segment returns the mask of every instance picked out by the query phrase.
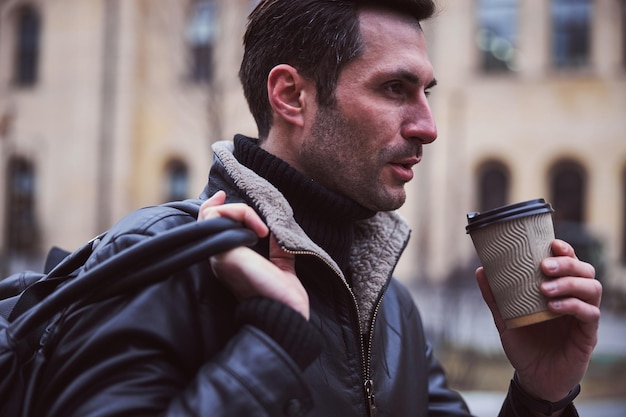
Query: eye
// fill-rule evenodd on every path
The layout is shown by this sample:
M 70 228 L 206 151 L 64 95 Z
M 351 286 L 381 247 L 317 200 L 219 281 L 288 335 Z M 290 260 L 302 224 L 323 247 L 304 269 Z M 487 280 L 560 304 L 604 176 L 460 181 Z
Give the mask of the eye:
M 394 81 L 386 84 L 385 83 L 384 90 L 388 93 L 389 93 L 393 95 L 403 95 L 405 91 L 404 85 L 402 82 L 398 81 Z
M 437 85 L 437 82 L 434 78 L 429 84 L 425 86 L 424 91 L 425 96 L 428 98 L 431 94 L 433 88 Z

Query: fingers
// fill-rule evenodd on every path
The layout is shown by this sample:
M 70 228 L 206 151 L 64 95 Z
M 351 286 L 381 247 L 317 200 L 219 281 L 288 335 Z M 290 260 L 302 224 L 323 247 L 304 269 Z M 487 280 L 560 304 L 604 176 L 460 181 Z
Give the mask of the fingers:
M 250 281 L 245 279 L 245 268 L 252 268 L 262 272 L 263 263 L 258 254 L 246 247 L 238 247 L 229 251 L 213 255 L 210 259 L 211 267 L 216 277 L 225 284 L 238 299 L 245 299 L 257 295 L 256 291 Z
M 226 194 L 224 191 L 220 190 L 221 191 L 218 191 L 204 202 L 201 207 L 212 207 L 225 204 L 224 203 L 226 198 Z
M 205 220 L 218 217 L 226 217 L 242 223 L 246 227 L 252 230 L 260 237 L 266 236 L 269 232 L 268 228 L 255 211 L 249 206 L 243 203 L 224 204 L 226 197 L 225 191 L 218 191 L 201 205 L 198 216 L 198 220 Z
M 292 254 L 282 249 L 276 240 L 274 235 L 272 234 L 269 239 L 269 258 L 272 263 L 282 270 L 288 272 L 295 274 L 295 255 Z
M 555 256 L 544 259 L 541 264 L 542 271 L 547 277 L 556 279 L 543 283 L 541 288 L 543 293 L 550 298 L 562 297 L 572 297 L 595 306 L 599 306 L 602 293 L 602 285 L 595 279 L 595 269 L 591 264 L 582 261 L 577 258 L 572 247 L 564 241 L 559 240 L 555 240 L 552 245 L 552 249 Z M 573 302 L 568 301 L 569 305 Z M 566 300 L 558 300 L 563 302 Z
M 559 313 L 575 316 L 578 320 L 588 323 L 593 323 L 598 321 L 600 317 L 600 306 L 602 294 L 602 286 L 600 282 L 594 279 L 590 279 L 578 277 L 562 277 L 542 284 L 541 289 L 542 293 L 550 299 L 549 304 L 550 309 Z
M 549 306 L 551 310 L 559 313 L 573 316 L 582 322 L 596 325 L 600 317 L 600 305 L 602 294 L 602 284 L 595 279 L 595 268 L 590 264 L 577 259 L 573 247 L 562 240 L 555 240 L 552 244 L 552 249 L 554 256 L 544 260 L 541 265 L 542 272 L 548 277 L 555 278 L 542 284 L 541 289 L 542 293 L 550 299 Z
M 554 256 L 568 256 L 576 259 L 575 251 L 571 245 L 564 241 L 559 239 L 554 239 L 551 244 L 551 248 Z
M 290 300 L 286 303 L 299 312 L 308 320 L 310 316 L 310 311 L 308 294 L 296 275 L 295 260 L 295 255 L 282 248 L 278 243 L 273 233 L 269 239 L 269 261 L 283 272 L 285 276 L 292 277 L 290 288 Z
M 560 277 L 569 276 L 587 278 L 595 278 L 595 268 L 590 264 L 579 260 L 576 256 L 572 247 L 564 241 L 556 240 L 552 242 L 552 249 L 554 256 L 544 259 L 541 264 L 542 272 L 549 277 Z
M 595 306 L 599 306 L 602 294 L 602 286 L 600 282 L 594 279 L 590 279 L 577 277 L 564 277 L 557 279 L 544 282 L 541 286 L 541 290 L 548 298 L 565 297 L 574 297 Z
M 295 274 L 293 254 L 280 255 L 277 251 L 282 251 L 272 236 L 270 240 L 270 261 L 247 247 L 239 247 L 221 254 L 215 255 L 210 258 L 210 264 L 217 278 L 240 300 L 260 296 L 276 300 L 289 306 L 301 314 L 308 320 L 310 316 L 308 294 Z

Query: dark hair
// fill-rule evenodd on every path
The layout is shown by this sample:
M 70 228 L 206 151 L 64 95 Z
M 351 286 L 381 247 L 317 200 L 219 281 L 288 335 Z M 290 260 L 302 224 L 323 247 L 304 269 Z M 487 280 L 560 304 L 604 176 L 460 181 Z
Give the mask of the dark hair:
M 298 70 L 301 75 L 315 82 L 317 95 L 317 102 L 321 106 L 334 104 L 336 84 L 341 71 L 346 64 L 360 55 L 362 46 L 359 26 L 358 11 L 360 6 L 377 7 L 395 10 L 413 17 L 419 22 L 432 16 L 435 10 L 433 0 L 262 0 L 249 17 L 247 30 L 244 36 L 244 55 L 239 73 L 247 102 L 258 127 L 260 139 L 268 135 L 271 126 L 272 112 L 267 93 L 267 80 L 271 69 L 280 64 L 289 64 Z

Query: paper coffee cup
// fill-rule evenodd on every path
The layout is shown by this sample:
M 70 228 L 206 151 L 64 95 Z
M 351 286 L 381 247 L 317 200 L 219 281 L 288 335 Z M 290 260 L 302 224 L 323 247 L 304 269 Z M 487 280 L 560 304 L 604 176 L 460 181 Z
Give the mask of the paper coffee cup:
M 553 208 L 543 199 L 536 199 L 501 207 L 480 213 L 476 212 L 468 213 L 466 231 L 470 235 L 486 275 L 497 304 L 508 328 L 520 327 L 552 319 L 561 316 L 548 310 L 547 299 L 540 291 L 540 284 L 548 279 L 541 271 L 540 264 L 543 259 L 551 256 L 550 246 L 555 237 L 552 221 Z

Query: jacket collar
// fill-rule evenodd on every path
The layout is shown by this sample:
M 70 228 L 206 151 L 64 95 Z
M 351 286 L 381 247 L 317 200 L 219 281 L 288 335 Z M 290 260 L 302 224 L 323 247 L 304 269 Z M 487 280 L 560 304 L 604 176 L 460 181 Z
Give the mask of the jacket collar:
M 207 189 L 211 189 L 211 182 L 229 183 L 245 196 L 245 200 L 258 211 L 282 247 L 291 252 L 305 252 L 322 258 L 337 274 L 345 282 L 345 277 L 333 259 L 320 247 L 311 240 L 294 219 L 292 208 L 280 192 L 269 182 L 238 162 L 233 154 L 234 144 L 230 141 L 223 141 L 213 144 L 215 161 Z M 403 218 L 396 212 L 379 212 L 373 217 L 357 222 L 355 233 L 355 243 L 351 251 L 350 262 L 353 273 L 352 281 L 354 294 L 360 309 L 362 330 L 367 331 L 368 322 L 377 299 L 386 285 L 409 238 L 410 230 Z M 229 178 L 215 178 L 220 170 Z M 207 198 L 210 191 L 205 190 L 203 198 Z

